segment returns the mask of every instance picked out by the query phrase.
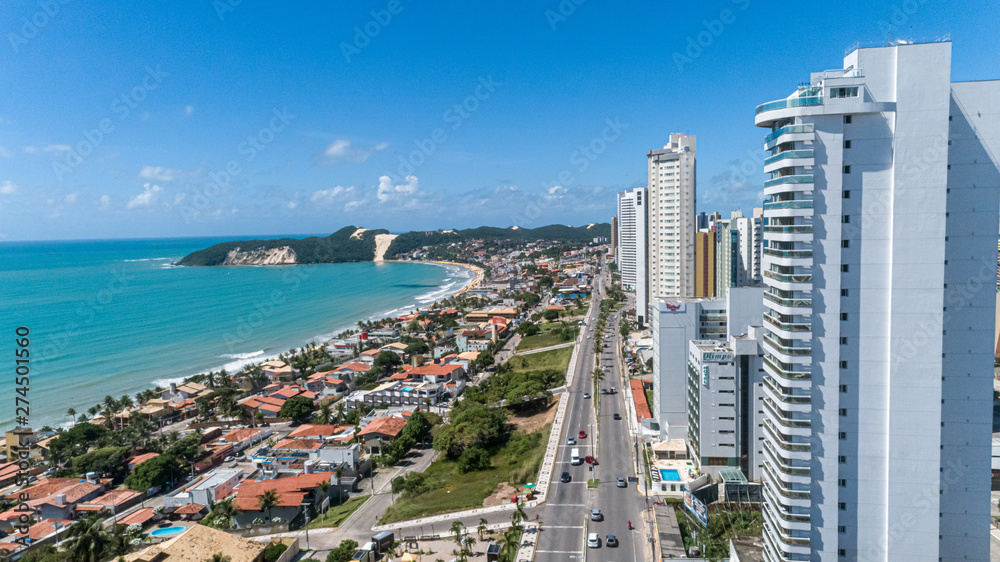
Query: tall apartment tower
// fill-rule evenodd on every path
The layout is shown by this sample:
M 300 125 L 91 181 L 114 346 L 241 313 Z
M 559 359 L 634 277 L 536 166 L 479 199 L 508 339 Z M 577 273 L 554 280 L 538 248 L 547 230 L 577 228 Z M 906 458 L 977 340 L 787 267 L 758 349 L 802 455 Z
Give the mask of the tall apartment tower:
M 649 229 L 649 289 L 651 298 L 662 298 L 692 297 L 694 293 L 695 276 L 694 263 L 695 256 L 696 152 L 696 137 L 673 132 L 669 138 L 669 144 L 662 149 L 648 151 Z
M 765 128 L 765 214 L 763 273 L 765 285 L 764 388 L 764 539 L 766 560 L 837 561 L 986 560 L 990 558 L 989 516 L 996 252 L 1000 198 L 1000 81 L 951 82 L 951 42 L 938 42 L 858 49 L 845 56 L 843 69 L 819 72 L 787 98 L 757 106 L 755 124 Z
M 617 260 L 618 233 L 618 218 L 616 214 L 611 220 L 610 252 L 615 255 Z
M 696 248 L 695 255 L 695 282 L 694 297 L 710 297 L 715 296 L 715 276 L 716 258 L 715 254 L 716 246 L 715 233 L 707 231 L 700 231 L 695 233 Z
M 646 188 L 633 188 L 618 193 L 618 217 L 617 254 L 616 258 L 623 288 L 636 292 L 636 310 L 637 320 L 640 326 L 646 323 L 648 295 L 647 255 L 647 216 L 648 193 Z
M 735 227 L 733 219 L 718 220 L 715 224 L 716 249 L 715 253 L 716 259 L 716 280 L 715 295 L 725 297 L 728 293 L 729 288 L 738 286 L 739 252 L 739 234 Z
M 737 272 L 734 286 L 757 286 L 761 284 L 761 258 L 763 235 L 763 213 L 761 208 L 754 208 L 754 217 L 734 217 L 731 224 L 733 229 L 737 231 L 738 241 L 738 257 Z

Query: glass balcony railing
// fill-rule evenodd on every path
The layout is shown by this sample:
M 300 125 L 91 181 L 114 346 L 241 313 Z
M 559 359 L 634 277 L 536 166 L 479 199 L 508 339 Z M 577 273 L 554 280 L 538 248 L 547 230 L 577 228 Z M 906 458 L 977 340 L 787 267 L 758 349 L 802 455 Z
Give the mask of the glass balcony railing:
M 780 282 L 791 283 L 812 283 L 812 274 L 783 274 L 772 271 L 765 270 L 762 275 Z
M 813 229 L 812 225 L 769 225 L 764 227 L 764 233 L 777 233 L 800 234 L 809 234 L 813 233 Z
M 811 347 L 802 347 L 785 345 L 781 343 L 775 338 L 765 334 L 764 340 L 768 342 L 771 346 L 787 356 L 807 356 L 811 354 Z
M 811 331 L 811 324 L 807 323 L 790 323 L 782 322 L 767 314 L 763 316 L 768 323 L 786 332 L 807 332 Z
M 763 424 L 765 429 L 771 436 L 773 443 L 782 449 L 787 451 L 802 452 L 809 452 L 811 448 L 810 444 L 806 443 L 802 444 L 791 442 L 780 436 L 781 434 L 774 428 L 769 420 L 765 419 Z
M 823 105 L 823 96 L 805 96 L 801 97 L 796 97 L 768 102 L 757 106 L 755 114 L 759 114 L 765 111 L 769 111 L 788 108 L 798 107 Z
M 812 254 L 811 250 L 783 250 L 772 248 L 764 248 L 764 254 L 774 257 L 785 258 L 811 258 Z
M 780 209 L 813 209 L 813 201 L 807 199 L 803 200 L 798 200 L 770 201 L 764 203 L 764 211 Z
M 801 174 L 797 175 L 789 175 L 777 177 L 765 180 L 764 187 L 771 187 L 776 185 L 789 184 L 799 184 L 814 183 L 814 176 L 811 174 Z
M 790 150 L 778 153 L 765 158 L 764 164 L 767 165 L 784 159 L 797 158 L 814 158 L 814 149 L 801 149 L 797 150 Z
M 782 306 L 798 308 L 812 308 L 812 303 L 811 299 L 795 298 L 782 298 L 770 293 L 764 293 L 764 298 Z
M 772 375 L 786 380 L 799 382 L 811 380 L 811 373 L 807 371 L 794 371 L 781 366 L 779 362 L 773 360 L 766 356 L 764 359 L 765 364 L 770 367 L 773 372 Z
M 814 124 L 810 123 L 809 124 L 793 125 L 789 125 L 778 129 L 769 134 L 765 138 L 765 144 L 785 134 L 796 133 L 813 133 L 815 129 Z
M 765 397 L 763 401 L 765 408 L 774 420 L 780 425 L 789 429 L 806 429 L 811 427 L 811 422 L 807 420 L 797 420 L 789 418 L 781 413 L 770 398 Z

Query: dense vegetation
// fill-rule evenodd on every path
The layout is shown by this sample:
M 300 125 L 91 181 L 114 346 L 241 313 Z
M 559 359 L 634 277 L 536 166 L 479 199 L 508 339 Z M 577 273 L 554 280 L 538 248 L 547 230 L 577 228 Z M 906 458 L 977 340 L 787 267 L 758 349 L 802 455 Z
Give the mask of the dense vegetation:
M 359 237 L 351 237 L 358 229 L 353 226 L 347 226 L 324 238 L 310 237 L 303 239 L 289 239 L 237 241 L 220 243 L 203 250 L 197 251 L 182 258 L 177 264 L 188 266 L 215 266 L 224 264 L 227 256 L 231 250 L 238 249 L 244 252 L 251 252 L 279 248 L 287 246 L 295 252 L 297 263 L 302 264 L 354 262 L 373 261 L 375 252 L 375 237 L 379 234 L 389 234 L 385 229 L 364 231 Z
M 237 248 L 244 252 L 264 251 L 287 246 L 295 252 L 297 264 L 359 262 L 374 260 L 376 235 L 390 233 L 384 229 L 364 231 L 358 238 L 351 237 L 358 229 L 354 226 L 347 226 L 324 238 L 287 239 L 236 241 L 221 243 L 185 256 L 177 263 L 188 266 L 215 266 L 224 264 L 228 253 Z M 571 227 L 563 225 L 552 225 L 534 229 L 486 227 L 449 231 L 445 230 L 403 233 L 395 238 L 386 253 L 386 257 L 392 257 L 426 247 L 445 247 L 453 243 L 463 243 L 474 239 L 492 242 L 527 242 L 536 241 L 588 243 L 595 237 L 610 237 L 610 227 L 609 223 L 601 223 L 586 227 Z M 435 254 L 439 257 L 459 256 L 448 252 Z

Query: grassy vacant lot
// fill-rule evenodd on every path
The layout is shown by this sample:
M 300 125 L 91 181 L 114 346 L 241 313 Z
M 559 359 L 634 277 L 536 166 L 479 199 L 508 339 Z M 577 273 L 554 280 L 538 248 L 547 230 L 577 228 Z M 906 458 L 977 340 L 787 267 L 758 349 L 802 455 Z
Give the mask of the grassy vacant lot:
M 370 498 L 370 495 L 363 495 L 350 498 L 342 504 L 330 507 L 325 514 L 314 520 L 310 521 L 308 527 L 311 529 L 329 527 L 337 527 L 359 508 L 363 504 Z
M 500 483 L 508 482 L 519 489 L 524 484 L 537 478 L 551 426 L 547 424 L 531 434 L 515 434 L 507 444 L 491 452 L 492 469 L 461 474 L 457 462 L 440 458 L 431 464 L 424 473 L 425 481 L 428 485 L 428 491 L 412 496 L 406 494 L 399 496 L 380 521 L 382 524 L 483 506 L 484 500 L 491 495 Z
M 561 323 L 551 323 L 538 326 L 541 328 L 541 332 L 536 335 L 522 338 L 517 347 L 517 351 L 525 351 L 573 341 L 572 339 L 567 340 L 562 338 L 560 331 L 561 327 Z
M 548 369 L 553 369 L 563 371 L 567 369 L 573 348 L 567 347 L 559 349 L 533 354 L 521 356 L 514 356 L 507 362 L 514 371 L 532 371 Z

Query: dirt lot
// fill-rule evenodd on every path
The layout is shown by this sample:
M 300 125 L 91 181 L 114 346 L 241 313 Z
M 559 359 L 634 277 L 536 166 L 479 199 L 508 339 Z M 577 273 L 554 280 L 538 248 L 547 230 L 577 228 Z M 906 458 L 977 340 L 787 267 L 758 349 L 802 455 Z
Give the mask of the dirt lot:
M 517 491 L 516 489 L 506 482 L 502 482 L 498 486 L 496 491 L 484 500 L 483 505 L 485 507 L 497 506 L 502 504 L 504 500 L 509 502 Z
M 531 433 L 543 427 L 548 423 L 553 421 L 557 407 L 558 401 L 553 399 L 553 403 L 544 411 L 530 416 L 517 416 L 511 415 L 508 421 L 515 426 L 516 430 L 525 433 Z

